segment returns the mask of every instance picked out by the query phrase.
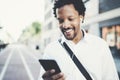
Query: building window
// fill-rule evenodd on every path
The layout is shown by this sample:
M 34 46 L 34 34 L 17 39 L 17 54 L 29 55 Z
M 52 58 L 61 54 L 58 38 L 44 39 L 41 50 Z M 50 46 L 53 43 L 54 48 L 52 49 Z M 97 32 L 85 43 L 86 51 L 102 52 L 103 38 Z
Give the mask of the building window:
M 120 7 L 120 0 L 99 0 L 99 13 L 102 13 L 113 9 L 118 8 Z
M 102 38 L 107 41 L 108 44 L 110 48 L 116 48 L 116 50 L 120 51 L 120 25 L 114 25 L 116 26 L 111 26 L 107 27 L 106 25 L 106 27 L 102 27 Z

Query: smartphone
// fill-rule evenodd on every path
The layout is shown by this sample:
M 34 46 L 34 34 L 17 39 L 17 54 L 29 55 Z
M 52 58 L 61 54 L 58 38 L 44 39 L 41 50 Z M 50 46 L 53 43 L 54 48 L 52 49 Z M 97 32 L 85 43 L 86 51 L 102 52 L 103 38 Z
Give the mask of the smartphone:
M 39 59 L 39 61 L 42 66 L 45 70 L 46 71 L 53 69 L 55 69 L 55 73 L 53 74 L 57 74 L 61 72 L 61 71 L 56 61 L 54 60 L 41 59 Z

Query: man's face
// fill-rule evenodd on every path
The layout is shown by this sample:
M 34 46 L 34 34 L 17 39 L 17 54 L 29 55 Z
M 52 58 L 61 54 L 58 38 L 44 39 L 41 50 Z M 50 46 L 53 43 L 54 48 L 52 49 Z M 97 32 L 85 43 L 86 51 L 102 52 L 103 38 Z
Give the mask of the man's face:
M 78 36 L 79 38 L 80 30 L 80 18 L 83 16 L 79 15 L 79 14 L 77 10 L 75 10 L 74 6 L 71 4 L 67 4 L 69 5 L 65 5 L 62 7 L 58 8 L 56 12 L 57 14 L 57 18 L 59 22 L 60 29 L 64 35 L 66 39 L 71 40 L 73 40 L 77 38 Z

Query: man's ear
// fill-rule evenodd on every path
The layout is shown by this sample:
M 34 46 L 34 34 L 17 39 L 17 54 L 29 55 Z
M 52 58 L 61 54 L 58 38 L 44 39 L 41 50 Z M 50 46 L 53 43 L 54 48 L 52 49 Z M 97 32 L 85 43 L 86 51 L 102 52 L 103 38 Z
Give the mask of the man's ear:
M 80 15 L 80 18 L 83 18 L 83 15 Z
M 84 21 L 84 19 L 83 15 L 80 15 L 80 20 L 83 24 Z

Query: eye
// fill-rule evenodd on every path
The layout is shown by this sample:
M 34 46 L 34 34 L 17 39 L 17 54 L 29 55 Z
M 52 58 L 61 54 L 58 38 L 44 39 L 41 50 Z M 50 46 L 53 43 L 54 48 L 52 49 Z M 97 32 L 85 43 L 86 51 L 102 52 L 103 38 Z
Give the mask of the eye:
M 62 19 L 58 19 L 59 24 L 60 23 L 63 23 L 65 21 Z
M 74 21 L 74 18 L 69 18 L 68 20 L 70 21 Z

